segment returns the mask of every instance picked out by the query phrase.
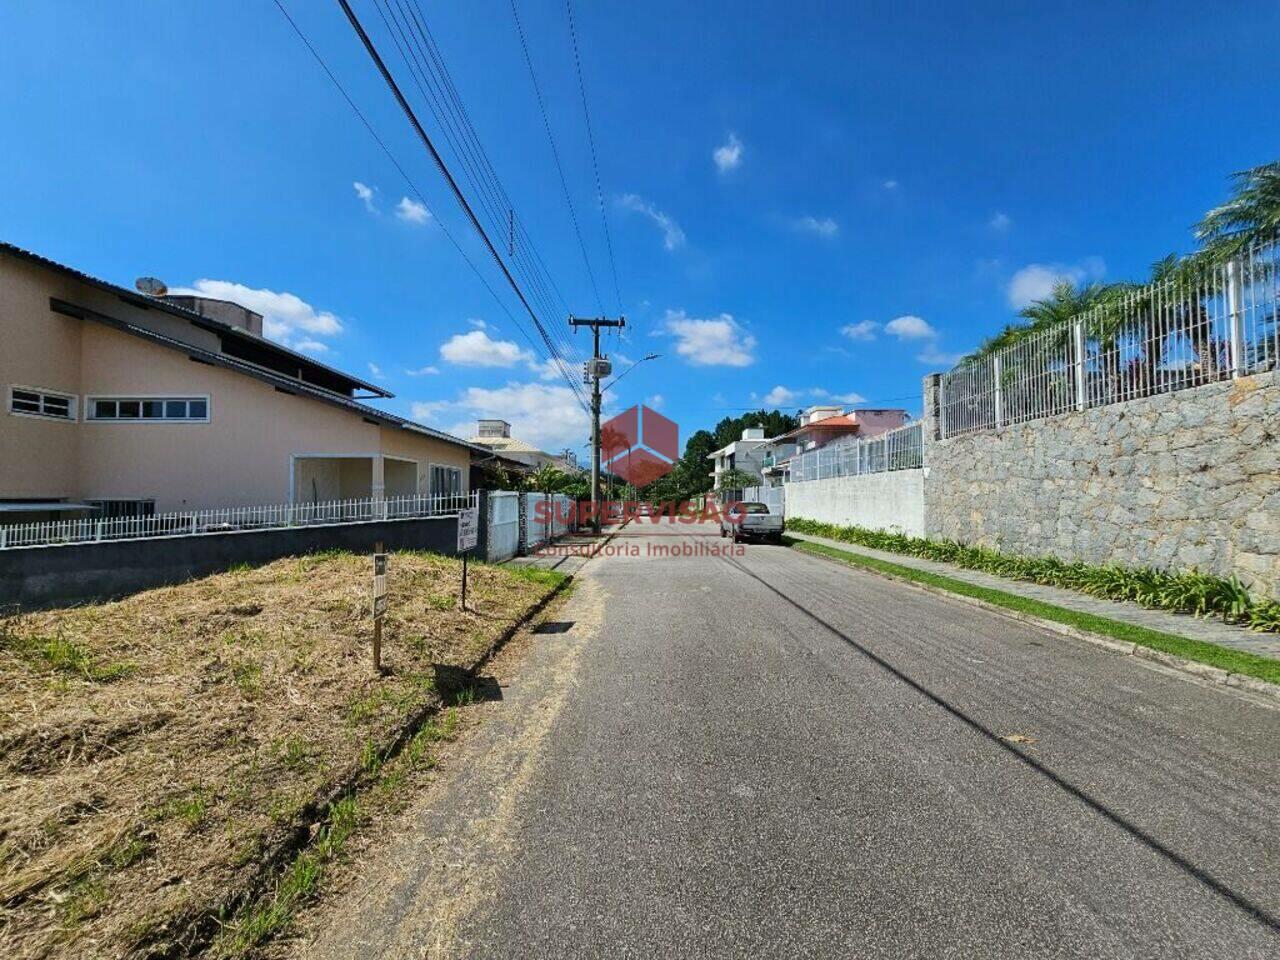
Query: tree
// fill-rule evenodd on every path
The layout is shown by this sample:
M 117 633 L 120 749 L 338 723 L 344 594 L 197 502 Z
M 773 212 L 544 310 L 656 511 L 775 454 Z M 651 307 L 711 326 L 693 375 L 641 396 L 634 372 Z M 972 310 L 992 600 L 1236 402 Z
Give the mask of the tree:
M 717 477 L 716 491 L 724 491 L 728 490 L 737 491 L 760 484 L 760 477 L 756 475 L 740 469 L 734 468 L 723 472 Z
M 1253 244 L 1273 241 L 1280 230 L 1280 161 L 1273 161 L 1232 175 L 1235 194 L 1224 203 L 1207 212 L 1195 228 L 1195 235 L 1202 245 L 1202 254 L 1213 263 L 1221 263 L 1237 256 Z

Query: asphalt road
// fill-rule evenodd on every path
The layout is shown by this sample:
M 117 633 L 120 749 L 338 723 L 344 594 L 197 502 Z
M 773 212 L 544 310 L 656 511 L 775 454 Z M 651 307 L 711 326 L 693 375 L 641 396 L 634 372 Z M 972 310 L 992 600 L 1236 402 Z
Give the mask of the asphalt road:
M 536 746 L 497 760 L 515 737 L 497 724 L 485 754 L 500 768 L 480 780 L 462 778 L 394 855 L 401 865 L 434 858 L 481 888 L 452 906 L 450 924 L 440 925 L 421 865 L 407 867 L 329 935 L 359 956 L 594 957 L 1231 957 L 1280 957 L 1280 712 L 1240 694 L 782 547 L 748 544 L 737 558 L 706 555 L 722 544 L 713 528 L 630 526 L 612 546 L 640 553 L 598 558 L 584 572 L 587 587 L 562 616 L 584 618 L 569 635 L 533 652 L 527 681 L 513 683 L 507 709 L 542 719 Z M 461 837 L 484 819 L 502 838 Z M 686 544 L 691 557 L 653 556 L 652 549 Z M 483 802 L 503 806 L 501 818 L 472 811 Z M 442 830 L 452 837 L 449 850 L 426 842 Z M 541 689 L 562 677 L 554 699 Z

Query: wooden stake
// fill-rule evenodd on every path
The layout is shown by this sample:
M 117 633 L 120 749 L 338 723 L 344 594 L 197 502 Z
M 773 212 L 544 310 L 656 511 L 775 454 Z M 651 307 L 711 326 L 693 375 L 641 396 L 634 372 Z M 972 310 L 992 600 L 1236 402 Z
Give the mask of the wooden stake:
M 382 615 L 375 615 L 372 650 L 372 668 L 375 676 L 381 675 L 382 619 Z M 378 540 L 375 544 L 375 556 L 382 554 L 384 543 Z M 376 570 L 376 559 L 375 561 L 375 572 Z

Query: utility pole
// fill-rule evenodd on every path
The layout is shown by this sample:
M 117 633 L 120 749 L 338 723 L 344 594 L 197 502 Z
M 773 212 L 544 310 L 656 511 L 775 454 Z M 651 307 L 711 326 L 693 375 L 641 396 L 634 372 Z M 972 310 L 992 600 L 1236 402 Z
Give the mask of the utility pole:
M 600 495 L 601 440 L 600 425 L 601 403 L 601 379 L 611 374 L 611 367 L 600 352 L 600 328 L 621 328 L 625 326 L 625 318 L 581 318 L 570 316 L 569 321 L 571 328 L 590 327 L 593 335 L 593 358 L 585 364 L 585 377 L 592 387 L 592 439 L 591 494 L 593 525 L 594 532 L 599 534 L 601 529 Z

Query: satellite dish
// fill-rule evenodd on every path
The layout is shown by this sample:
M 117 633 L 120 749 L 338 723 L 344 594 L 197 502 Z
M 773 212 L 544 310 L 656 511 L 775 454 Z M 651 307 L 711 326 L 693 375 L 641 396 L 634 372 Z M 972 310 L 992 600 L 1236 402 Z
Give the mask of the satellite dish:
M 154 277 L 140 277 L 135 282 L 135 288 L 140 292 L 146 295 L 156 297 L 161 297 L 167 294 L 168 288 L 164 282 Z

